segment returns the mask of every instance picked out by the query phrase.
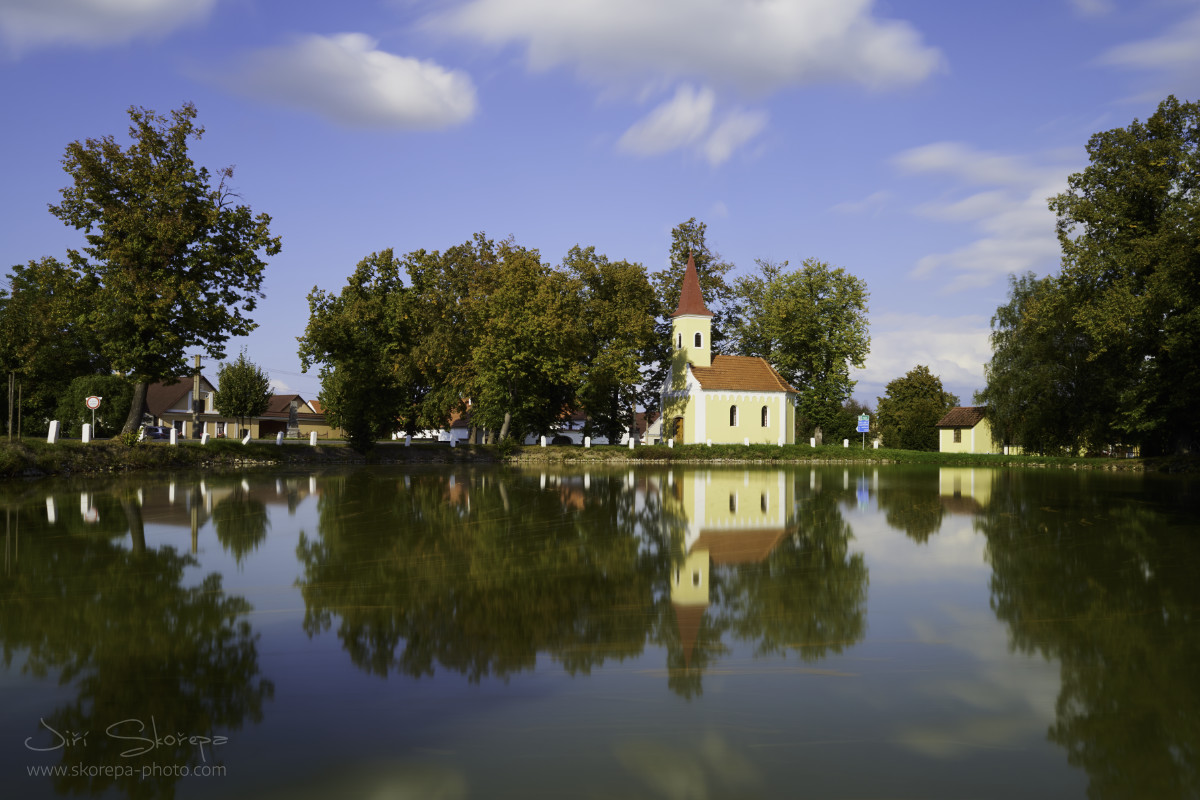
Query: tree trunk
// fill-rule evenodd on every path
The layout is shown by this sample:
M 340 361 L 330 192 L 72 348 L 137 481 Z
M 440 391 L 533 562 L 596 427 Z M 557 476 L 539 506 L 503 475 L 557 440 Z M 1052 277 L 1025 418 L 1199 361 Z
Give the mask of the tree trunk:
M 503 441 L 508 436 L 511 425 L 511 412 L 505 411 L 504 420 L 498 438 L 499 441 Z
M 146 549 L 146 543 L 143 518 L 140 507 L 131 498 L 125 497 L 120 501 L 130 530 L 131 540 L 131 551 L 135 554 L 143 554 Z
M 129 413 L 121 432 L 123 433 L 131 433 L 136 432 L 141 424 L 141 421 L 144 410 L 147 391 L 147 383 L 144 381 L 139 381 L 134 384 L 131 405 Z

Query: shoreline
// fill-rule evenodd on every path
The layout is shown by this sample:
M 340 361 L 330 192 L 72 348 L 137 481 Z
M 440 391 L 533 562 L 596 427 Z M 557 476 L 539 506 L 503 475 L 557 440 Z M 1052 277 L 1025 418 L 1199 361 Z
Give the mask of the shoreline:
M 167 469 L 209 469 L 278 468 L 293 469 L 299 466 L 438 464 L 488 463 L 493 464 L 744 464 L 920 464 L 1009 468 L 1055 468 L 1133 471 L 1197 472 L 1197 458 L 1188 456 L 1153 459 L 1132 459 L 983 455 L 882 449 L 863 450 L 830 445 L 813 448 L 807 445 L 691 445 L 672 448 L 661 445 L 644 445 L 631 450 L 626 447 L 532 446 L 508 447 L 468 445 L 380 443 L 365 457 L 343 443 L 320 443 L 315 446 L 293 441 L 278 445 L 271 441 L 257 441 L 244 445 L 237 441 L 184 442 L 175 446 L 157 442 L 126 446 L 115 440 L 97 441 L 86 445 L 74 440 L 50 445 L 40 440 L 25 439 L 19 442 L 0 441 L 0 481 L 79 475 L 98 475 Z

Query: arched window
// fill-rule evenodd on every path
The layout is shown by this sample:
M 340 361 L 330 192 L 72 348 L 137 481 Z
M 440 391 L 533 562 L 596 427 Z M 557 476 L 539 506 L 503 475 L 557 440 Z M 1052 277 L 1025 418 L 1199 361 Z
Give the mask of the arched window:
M 769 411 L 768 406 L 764 405 L 761 410 L 761 427 L 765 428 L 769 426 Z
M 681 350 L 682 346 L 682 334 L 677 332 L 677 339 L 676 348 Z
M 702 347 L 702 335 L 699 331 L 694 334 L 694 345 L 697 349 Z
M 731 405 L 729 413 L 729 425 L 732 427 L 736 427 L 738 424 L 738 414 L 736 405 Z

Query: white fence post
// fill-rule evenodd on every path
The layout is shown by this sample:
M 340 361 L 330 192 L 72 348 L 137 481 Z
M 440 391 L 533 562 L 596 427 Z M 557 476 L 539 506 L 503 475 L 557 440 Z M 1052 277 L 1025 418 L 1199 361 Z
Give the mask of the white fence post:
M 82 442 L 85 444 L 89 443 L 92 437 L 92 427 L 90 423 L 84 423 L 82 427 Z
M 47 443 L 52 444 L 56 444 L 59 434 L 59 420 L 51 420 L 47 439 Z
M 309 440 L 310 446 L 316 447 L 317 443 L 317 432 L 311 430 Z

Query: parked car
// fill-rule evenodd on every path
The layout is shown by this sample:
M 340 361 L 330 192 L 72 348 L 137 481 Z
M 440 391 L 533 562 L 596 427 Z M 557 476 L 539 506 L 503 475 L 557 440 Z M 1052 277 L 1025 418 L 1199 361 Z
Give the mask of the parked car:
M 146 439 L 170 439 L 170 426 L 147 426 L 144 430 L 144 435 Z

